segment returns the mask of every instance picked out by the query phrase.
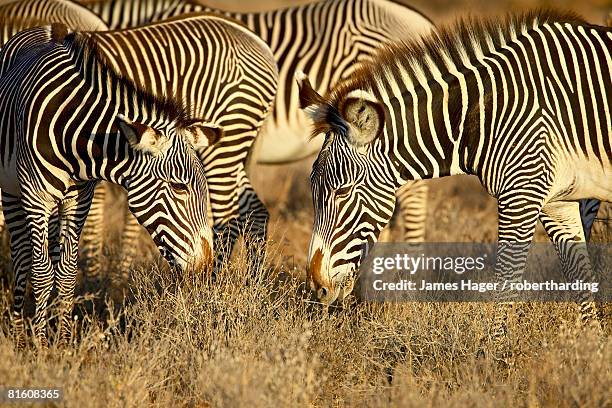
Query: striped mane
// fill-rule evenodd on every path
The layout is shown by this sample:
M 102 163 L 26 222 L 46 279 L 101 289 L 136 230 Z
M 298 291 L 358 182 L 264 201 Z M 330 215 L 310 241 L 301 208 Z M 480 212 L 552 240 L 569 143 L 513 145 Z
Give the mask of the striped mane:
M 408 76 L 414 80 L 429 81 L 432 75 L 428 67 L 447 67 L 451 61 L 454 65 L 463 66 L 468 60 L 473 61 L 476 54 L 480 54 L 482 49 L 505 44 L 507 40 L 516 36 L 537 24 L 556 22 L 578 24 L 587 24 L 581 17 L 573 13 L 562 13 L 549 10 L 538 9 L 534 11 L 518 15 L 509 14 L 503 19 L 482 19 L 472 18 L 460 19 L 454 24 L 438 29 L 438 31 L 419 39 L 406 39 L 384 46 L 373 60 L 362 64 L 351 77 L 338 85 L 323 98 L 323 107 L 314 118 L 314 134 L 323 133 L 333 125 L 343 121 L 339 114 L 338 108 L 349 93 L 357 89 L 376 90 L 378 86 L 387 77 Z
M 66 35 L 63 39 L 63 45 L 72 50 L 72 53 L 76 66 L 81 68 L 81 72 L 93 88 L 99 88 L 99 84 L 95 77 L 88 76 L 88 65 L 95 64 L 112 84 L 112 88 L 123 88 L 127 94 L 131 94 L 136 99 L 140 101 L 145 110 L 152 112 L 157 116 L 176 123 L 177 128 L 184 128 L 188 126 L 192 111 L 183 103 L 174 97 L 165 95 L 154 95 L 145 88 L 145 86 L 121 75 L 106 58 L 91 33 L 81 33 L 73 32 Z

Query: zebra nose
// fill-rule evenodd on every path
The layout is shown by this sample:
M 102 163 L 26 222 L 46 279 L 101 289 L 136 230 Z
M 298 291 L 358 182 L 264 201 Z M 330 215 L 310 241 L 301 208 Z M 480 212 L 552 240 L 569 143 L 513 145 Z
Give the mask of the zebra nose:
M 200 270 L 207 274 L 212 273 L 213 265 L 213 254 L 210 243 L 206 239 L 202 239 L 201 245 L 202 245 L 200 256 L 198 258 L 195 263 L 196 270 Z
M 323 255 L 320 249 L 317 249 L 314 254 L 310 262 L 308 270 L 308 279 L 317 296 L 320 301 L 325 302 L 329 299 L 332 293 L 332 284 L 327 278 L 323 276 L 321 269 L 322 265 Z

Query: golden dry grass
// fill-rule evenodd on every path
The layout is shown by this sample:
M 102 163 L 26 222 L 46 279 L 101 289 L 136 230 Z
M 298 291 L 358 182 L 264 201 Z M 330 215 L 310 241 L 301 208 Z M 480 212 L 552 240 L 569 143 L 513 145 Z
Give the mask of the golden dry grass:
M 262 406 L 455 406 L 604 407 L 610 405 L 612 346 L 609 335 L 610 307 L 604 307 L 605 336 L 576 328 L 576 308 L 570 304 L 524 304 L 510 322 L 510 337 L 515 353 L 513 367 L 502 368 L 488 354 L 477 359 L 478 350 L 491 351 L 485 335 L 494 309 L 492 304 L 465 303 L 461 304 L 354 304 L 348 308 L 327 313 L 300 295 L 302 289 L 299 279 L 292 279 L 287 266 L 304 267 L 304 252 L 312 216 L 306 184 L 298 183 L 289 191 L 290 204 L 269 203 L 274 216 L 265 276 L 249 280 L 249 268 L 240 247 L 219 281 L 213 284 L 200 274 L 190 273 L 181 276 L 169 272 L 151 255 L 133 269 L 129 284 L 81 282 L 74 329 L 75 347 L 51 350 L 37 354 L 31 346 L 23 353 L 13 350 L 9 329 L 10 294 L 5 279 L 0 296 L 0 385 L 31 387 L 62 387 L 66 406 Z M 470 177 L 453 184 L 452 179 L 432 183 L 430 214 L 437 213 L 428 235 L 429 239 L 448 241 L 494 240 L 495 227 L 494 204 Z M 106 224 L 110 244 L 105 257 L 105 269 L 111 277 L 117 264 L 119 212 L 117 200 Z M 0 248 L 4 273 L 8 273 L 6 242 Z M 151 249 L 148 236 L 142 235 L 142 253 Z M 279 196 L 280 182 L 268 194 Z M 296 178 L 302 178 L 304 171 L 297 169 Z
M 31 347 L 16 353 L 10 334 L 10 269 L 6 236 L 0 243 L 0 386 L 64 388 L 63 405 L 71 407 L 212 406 L 303 406 L 494 407 L 505 406 L 546 407 L 611 407 L 611 306 L 604 306 L 604 336 L 575 327 L 577 312 L 572 304 L 524 304 L 508 325 L 515 355 L 512 367 L 500 367 L 488 354 L 476 359 L 478 349 L 492 350 L 484 339 L 493 310 L 493 304 L 361 304 L 327 313 L 301 296 L 301 280 L 292 278 L 303 272 L 312 219 L 307 162 L 278 168 L 258 166 L 253 173 L 254 184 L 272 212 L 266 275 L 249 281 L 249 268 L 240 247 L 219 281 L 213 284 L 195 272 L 178 276 L 167 271 L 156 258 L 149 238 L 142 234 L 140 262 L 132 269 L 130 282 L 84 282 L 79 283 L 73 347 L 37 353 Z M 495 201 L 486 195 L 471 177 L 460 177 L 431 182 L 428 240 L 435 242 L 492 242 L 496 236 Z M 109 203 L 104 268 L 107 277 L 117 277 L 121 200 Z M 445 8 L 442 1 L 416 1 L 440 19 L 448 18 L 462 2 Z M 583 7 L 594 15 L 604 6 L 593 2 Z M 609 232 L 603 231 L 594 239 L 609 242 Z M 507 2 L 501 8 L 520 5 L 526 2 Z M 547 239 L 540 229 L 536 240 Z M 479 11 L 488 11 L 485 1 Z M 297 182 L 285 184 L 289 177 Z

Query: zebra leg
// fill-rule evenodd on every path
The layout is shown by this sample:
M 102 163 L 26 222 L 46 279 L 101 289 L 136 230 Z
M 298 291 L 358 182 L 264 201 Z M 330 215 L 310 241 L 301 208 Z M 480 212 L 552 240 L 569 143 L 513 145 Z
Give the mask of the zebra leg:
M 13 331 L 16 347 L 23 350 L 26 341 L 23 311 L 27 282 L 27 274 L 31 267 L 32 259 L 32 253 L 28 228 L 26 220 L 26 215 L 20 199 L 5 192 L 2 192 L 2 206 L 6 224 L 10 237 L 10 248 L 14 274 L 13 292 L 14 296 L 13 303 Z
M 60 222 L 58 208 L 55 208 L 50 215 L 48 232 L 49 230 L 49 238 L 48 236 L 50 256 L 54 267 L 59 262 L 60 256 L 60 249 L 59 245 L 60 233 Z
M 428 186 L 425 181 L 413 181 L 406 184 L 396 192 L 396 208 L 391 221 L 380 233 L 378 239 L 379 242 L 392 242 L 391 230 L 397 223 L 398 217 L 403 227 L 403 242 L 414 243 L 421 243 L 425 241 L 425 227 Z
M 209 177 L 208 181 L 209 193 L 209 206 L 210 210 L 209 219 L 213 218 L 213 225 L 215 261 L 213 272 L 213 277 L 217 276 L 219 272 L 223 269 L 228 261 L 240 232 L 239 226 L 240 222 L 239 217 L 238 192 L 237 184 L 238 178 L 232 178 L 232 183 L 223 178 Z
M 528 252 L 534 233 L 541 205 L 539 201 L 531 200 L 516 196 L 515 190 L 511 189 L 512 193 L 498 197 L 498 245 L 495 271 L 501 290 L 498 294 L 498 301 L 490 331 L 490 338 L 492 339 L 495 352 L 495 357 L 503 362 L 512 352 L 508 337 L 507 321 L 517 299 L 517 293 L 508 289 L 511 282 L 520 282 L 525 266 Z
M 104 206 L 106 194 L 106 185 L 103 183 L 99 183 L 95 190 L 88 217 L 82 232 L 83 246 L 83 250 L 81 255 L 84 263 L 84 274 L 90 279 L 100 279 L 101 267 L 101 261 L 103 245 L 104 227 Z
M 557 202 L 547 204 L 542 210 L 540 219 L 549 237 L 556 247 L 566 279 L 571 282 L 582 280 L 586 282 L 593 282 L 593 275 L 589 255 L 586 244 L 584 223 L 584 219 L 581 220 L 581 205 L 576 202 Z M 579 294 L 580 320 L 583 325 L 588 324 L 600 329 L 597 308 L 589 291 L 585 291 Z
M 579 208 L 582 225 L 584 232 L 584 237 L 587 242 L 590 241 L 591 232 L 592 228 L 597 216 L 598 211 L 600 207 L 601 201 L 594 199 L 584 199 L 579 201 Z
M 70 338 L 71 330 L 71 316 L 73 308 L 77 272 L 78 248 L 80 235 L 92 202 L 96 183 L 87 183 L 72 195 L 62 200 L 59 205 L 60 235 L 59 239 L 60 257 L 56 270 L 56 279 L 60 304 L 59 325 L 59 338 L 60 344 L 67 344 Z
M 237 218 L 233 218 L 220 222 L 216 222 L 213 230 L 216 256 L 215 257 L 215 263 L 213 273 L 213 277 L 216 277 L 220 271 L 224 268 L 230 257 L 238 237 L 240 235 L 238 226 L 239 222 Z
M 265 255 L 265 243 L 267 235 L 267 228 L 269 217 L 269 213 L 264 204 L 259 198 L 250 183 L 245 173 L 242 178 L 239 201 L 239 231 L 244 233 L 244 237 L 245 243 L 248 249 L 248 259 L 249 265 L 252 269 L 252 275 L 256 276 L 263 266 Z
M 120 267 L 120 271 L 123 282 L 127 282 L 130 276 L 129 272 L 136 253 L 138 246 L 136 245 L 138 236 L 143 228 L 138 222 L 136 218 L 129 210 L 126 205 L 124 219 L 124 224 L 121 239 L 121 246 L 122 250 Z
M 31 270 L 31 280 L 35 303 L 35 312 L 33 324 L 34 335 L 40 347 L 48 348 L 47 325 L 48 304 L 54 281 L 53 267 L 49 253 L 48 230 L 50 215 L 57 206 L 56 202 L 49 197 L 43 197 L 40 193 L 22 197 L 22 203 L 25 211 L 30 240 L 32 257 Z
M 400 207 L 403 226 L 403 238 L 404 242 L 425 242 L 425 236 L 427 206 L 428 184 L 424 181 L 417 181 L 408 183 L 399 190 L 396 195 L 398 203 Z

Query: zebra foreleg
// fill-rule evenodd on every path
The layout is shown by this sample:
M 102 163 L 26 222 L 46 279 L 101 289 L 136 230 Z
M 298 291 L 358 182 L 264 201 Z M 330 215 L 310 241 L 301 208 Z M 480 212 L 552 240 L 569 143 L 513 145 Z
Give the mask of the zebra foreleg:
M 34 336 L 41 348 L 48 348 L 47 324 L 48 304 L 54 281 L 53 267 L 49 253 L 48 230 L 50 215 L 57 206 L 57 202 L 41 194 L 23 195 L 22 203 L 26 216 L 27 225 L 29 233 L 32 257 L 31 270 L 31 280 L 35 303 L 35 313 L 33 323 Z
M 547 204 L 542 211 L 540 219 L 549 237 L 556 247 L 566 279 L 570 282 L 581 280 L 585 282 L 593 282 L 593 275 L 586 243 L 585 235 L 586 229 L 582 227 L 585 219 L 581 219 L 581 211 L 578 202 L 557 202 Z M 596 304 L 593 300 L 591 292 L 585 291 L 578 294 L 578 300 L 580 311 L 580 321 L 582 325 L 590 325 L 601 331 Z
M 403 186 L 396 194 L 397 202 L 400 206 L 403 228 L 403 238 L 404 242 L 416 243 L 425 241 L 425 235 L 427 208 L 428 184 L 424 181 L 416 181 Z
M 494 348 L 495 358 L 501 361 L 507 362 L 507 358 L 512 354 L 512 348 L 508 336 L 508 315 L 513 312 L 515 302 L 518 298 L 516 291 L 510 290 L 510 283 L 521 281 L 527 258 L 529 247 L 532 241 L 541 205 L 537 198 L 530 200 L 521 197 L 517 197 L 515 192 L 498 197 L 498 244 L 495 273 L 501 289 L 498 293 L 497 305 L 490 330 L 490 336 Z
M 27 275 L 31 267 L 32 259 L 32 252 L 25 211 L 19 198 L 2 191 L 2 200 L 3 212 L 10 239 L 10 248 L 14 274 L 13 291 L 13 335 L 17 349 L 24 349 L 26 340 L 23 314 L 23 309 L 27 285 Z
M 125 212 L 123 229 L 121 239 L 121 260 L 119 268 L 121 277 L 124 282 L 128 282 L 130 275 L 130 269 L 134 260 L 138 247 L 137 242 L 138 237 L 143 229 L 143 228 L 138 222 L 136 218 L 129 210 L 126 205 Z
M 221 222 L 216 222 L 213 231 L 214 235 L 215 255 L 215 263 L 213 271 L 213 277 L 217 277 L 219 273 L 226 265 L 229 260 L 237 239 L 240 234 L 239 231 L 239 222 L 237 218 L 233 218 L 228 220 L 224 220 Z
M 104 227 L 104 208 L 107 186 L 103 183 L 99 183 L 95 190 L 88 217 L 82 232 L 83 246 L 83 250 L 81 255 L 84 266 L 84 275 L 91 279 L 100 279 L 101 269 L 101 260 L 103 247 Z
M 264 204 L 259 198 L 249 182 L 242 191 L 239 200 L 239 231 L 244 233 L 245 244 L 248 249 L 248 261 L 251 271 L 251 276 L 257 276 L 263 265 L 265 254 L 265 249 L 267 233 L 267 228 L 269 217 L 269 213 Z
M 59 242 L 60 252 L 60 258 L 56 270 L 56 278 L 60 303 L 59 326 L 59 338 L 60 344 L 67 344 L 70 339 L 71 331 L 71 317 L 74 301 L 74 294 L 76 282 L 79 238 L 93 199 L 95 183 L 87 183 L 74 194 L 61 201 L 59 206 L 60 232 Z
M 413 181 L 406 184 L 396 192 L 396 208 L 391 221 L 380 233 L 378 239 L 379 242 L 389 242 L 393 241 L 391 229 L 397 224 L 402 225 L 403 232 L 402 237 L 402 242 L 415 243 L 421 243 L 425 241 L 425 230 L 427 210 L 427 202 L 428 186 L 426 182 L 422 181 Z
M 239 183 L 244 174 L 241 170 L 237 170 L 236 177 L 229 182 L 221 178 L 211 177 L 208 178 L 209 195 L 209 207 L 210 211 L 209 218 L 212 218 L 213 224 L 215 263 L 213 271 L 213 277 L 218 276 L 219 272 L 225 267 L 231 255 L 237 239 L 242 233 L 240 229 L 239 190 Z

